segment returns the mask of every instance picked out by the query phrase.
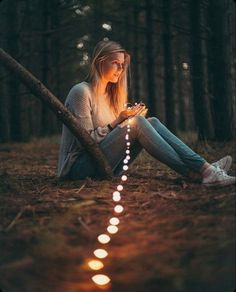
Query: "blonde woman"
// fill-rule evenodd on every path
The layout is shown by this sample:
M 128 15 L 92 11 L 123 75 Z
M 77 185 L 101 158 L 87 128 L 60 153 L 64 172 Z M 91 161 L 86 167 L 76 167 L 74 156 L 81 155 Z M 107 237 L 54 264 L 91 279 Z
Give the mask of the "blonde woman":
M 129 117 L 131 121 L 130 141 L 131 143 L 131 158 L 129 164 L 134 160 L 143 148 L 154 158 L 167 165 L 178 173 L 188 177 L 192 173 L 198 173 L 202 178 L 202 184 L 208 186 L 235 184 L 236 178 L 226 174 L 229 169 L 232 161 L 231 157 L 227 156 L 212 164 L 210 164 L 203 158 L 192 150 L 171 132 L 155 117 L 147 118 L 142 114 L 146 112 L 145 106 L 138 105 L 130 109 L 124 108 L 127 101 L 127 74 L 130 61 L 130 56 L 119 44 L 113 41 L 101 41 L 95 47 L 92 57 L 90 71 L 87 80 L 76 85 L 71 89 L 65 102 L 66 107 L 75 115 L 79 122 L 99 144 L 112 168 L 114 175 L 118 175 L 122 173 L 123 160 L 125 156 L 126 143 L 125 138 L 126 130 L 125 123 Z M 58 170 L 58 176 L 71 179 L 83 179 L 87 177 L 94 178 L 99 177 L 96 164 L 79 142 L 63 124 L 62 136 L 60 148 Z

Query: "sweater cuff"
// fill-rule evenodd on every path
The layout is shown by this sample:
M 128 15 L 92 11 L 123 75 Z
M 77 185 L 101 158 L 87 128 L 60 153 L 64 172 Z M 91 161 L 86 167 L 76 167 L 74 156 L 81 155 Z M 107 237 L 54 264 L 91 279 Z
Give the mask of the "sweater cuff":
M 107 126 L 110 131 L 114 130 L 113 129 L 113 128 L 109 123 Z

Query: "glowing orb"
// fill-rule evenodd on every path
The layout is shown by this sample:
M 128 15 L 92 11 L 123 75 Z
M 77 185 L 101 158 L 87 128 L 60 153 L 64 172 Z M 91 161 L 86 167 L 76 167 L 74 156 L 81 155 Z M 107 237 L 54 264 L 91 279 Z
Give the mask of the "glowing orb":
M 128 162 L 127 158 L 126 160 L 125 158 L 123 161 L 124 164 L 127 164 Z
M 105 285 L 109 283 L 110 282 L 110 278 L 107 276 L 103 274 L 98 274 L 94 276 L 93 275 L 92 279 L 94 282 L 95 283 L 98 285 Z
M 130 129 L 127 129 L 127 132 L 130 132 Z
M 109 221 L 111 225 L 118 225 L 120 221 L 117 217 L 112 217 Z
M 130 146 L 130 142 L 127 142 L 126 145 L 129 146 Z
M 127 160 L 130 160 L 131 157 L 128 155 L 126 157 Z
M 126 165 L 124 165 L 123 168 L 123 170 L 126 170 L 124 171 L 128 170 L 128 166 Z
M 129 140 L 129 135 L 127 133 L 125 136 L 126 141 L 127 140 Z
M 122 185 L 118 185 L 117 188 L 118 191 L 122 191 L 123 190 L 123 186 Z
M 121 179 L 122 181 L 126 181 L 127 180 L 127 176 L 126 175 L 122 175 Z
M 113 201 L 117 201 L 116 202 L 121 200 L 121 197 L 118 191 L 116 194 L 113 194 Z M 114 193 L 115 193 L 115 192 L 114 191 Z
M 107 257 L 108 253 L 105 249 L 97 249 L 94 251 L 94 255 L 98 258 L 103 258 Z
M 98 241 L 103 244 L 105 244 L 109 242 L 110 241 L 110 237 L 106 234 L 102 234 L 98 236 Z
M 126 154 L 130 154 L 130 150 L 126 150 Z
M 107 228 L 107 230 L 110 234 L 114 234 L 118 232 L 118 227 L 113 225 L 109 225 Z
M 104 266 L 102 262 L 98 260 L 92 260 L 88 262 L 88 265 L 91 269 L 95 270 L 99 270 L 103 268 Z
M 123 212 L 124 209 L 123 206 L 119 205 L 117 205 L 114 207 L 114 211 L 117 213 L 119 213 Z

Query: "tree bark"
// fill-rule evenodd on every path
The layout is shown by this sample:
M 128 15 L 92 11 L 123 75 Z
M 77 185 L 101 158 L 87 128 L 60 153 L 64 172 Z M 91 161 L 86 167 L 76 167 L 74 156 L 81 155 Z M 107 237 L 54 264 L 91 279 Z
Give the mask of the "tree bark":
M 147 0 L 145 1 L 146 21 L 146 46 L 147 70 L 147 104 L 149 111 L 149 115 L 151 116 L 155 116 L 156 114 L 156 109 L 155 90 L 156 92 L 155 83 L 155 71 L 154 62 L 155 58 L 154 53 L 154 48 L 153 17 L 153 0 Z
M 171 25 L 171 0 L 163 0 L 163 18 L 165 21 L 164 25 L 163 38 L 164 65 L 164 77 L 165 99 L 165 104 L 166 122 L 167 126 L 172 132 L 176 133 L 177 130 L 176 125 L 176 115 L 175 110 L 176 108 L 174 94 L 174 86 L 173 59 L 172 38 L 173 40 Z
M 12 72 L 30 89 L 32 93 L 46 104 L 57 116 L 70 130 L 79 140 L 93 158 L 97 163 L 101 178 L 112 178 L 112 171 L 98 145 L 90 136 L 87 131 L 78 124 L 77 120 L 73 114 L 65 108 L 63 104 L 36 78 L 28 71 L 21 65 L 4 51 L 4 50 L 0 48 L 0 62 L 8 69 Z

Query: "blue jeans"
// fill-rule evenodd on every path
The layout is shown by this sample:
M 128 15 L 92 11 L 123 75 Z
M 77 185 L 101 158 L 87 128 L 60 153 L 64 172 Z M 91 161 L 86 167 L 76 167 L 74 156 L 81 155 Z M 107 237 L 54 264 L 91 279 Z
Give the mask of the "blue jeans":
M 170 167 L 181 175 L 188 176 L 190 171 L 199 172 L 201 168 L 206 161 L 191 149 L 172 133 L 155 117 L 147 118 L 141 116 L 137 116 L 132 118 L 130 125 L 129 141 L 131 142 L 130 151 L 130 156 L 129 165 L 135 159 L 142 149 L 145 149 L 151 156 Z M 127 133 L 127 127 L 117 127 L 113 130 L 100 142 L 99 146 L 106 157 L 113 171 L 114 175 L 120 175 L 123 171 L 123 161 L 125 157 L 126 143 L 125 136 Z M 85 151 L 75 162 L 72 167 L 70 173 L 70 179 L 83 179 L 87 177 L 95 178 L 100 176 L 93 160 Z

